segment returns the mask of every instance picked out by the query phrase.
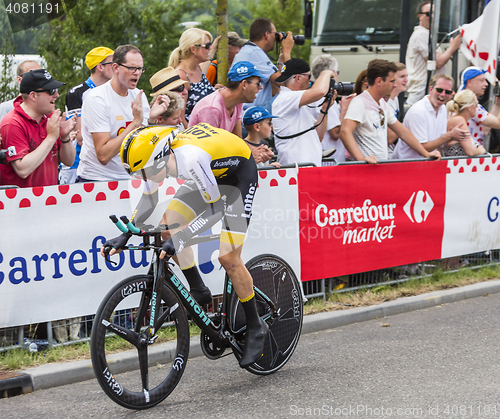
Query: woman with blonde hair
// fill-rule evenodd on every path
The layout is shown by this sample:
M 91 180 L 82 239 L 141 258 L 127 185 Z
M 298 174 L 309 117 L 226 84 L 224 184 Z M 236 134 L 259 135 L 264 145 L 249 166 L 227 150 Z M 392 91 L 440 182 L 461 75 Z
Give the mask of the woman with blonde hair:
M 453 115 L 448 119 L 447 126 L 447 132 L 457 127 L 465 131 L 468 131 L 467 121 L 476 115 L 476 111 L 478 102 L 476 96 L 471 90 L 465 89 L 457 93 L 446 105 L 447 109 Z M 450 141 L 442 146 L 441 151 L 443 156 L 474 156 L 487 153 L 483 146 L 474 144 L 472 139 L 469 135 L 465 140 L 459 142 L 455 140 Z
M 215 90 L 206 77 L 199 64 L 211 61 L 217 49 L 218 38 L 212 44 L 212 35 L 207 31 L 196 28 L 189 28 L 181 36 L 179 40 L 179 46 L 171 53 L 169 61 L 169 66 L 173 67 L 182 79 L 189 82 L 187 99 L 185 113 L 185 117 L 188 122 L 192 110 L 197 102 L 204 97 L 214 92 Z

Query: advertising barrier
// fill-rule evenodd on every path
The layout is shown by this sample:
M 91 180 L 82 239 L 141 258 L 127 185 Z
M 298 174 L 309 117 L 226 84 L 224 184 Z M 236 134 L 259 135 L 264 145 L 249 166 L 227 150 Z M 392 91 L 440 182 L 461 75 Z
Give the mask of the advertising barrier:
M 259 171 L 259 185 L 253 204 L 253 213 L 243 251 L 244 261 L 262 253 L 273 253 L 285 259 L 303 282 L 500 248 L 500 158 L 487 158 L 393 163 L 389 164 L 316 167 Z M 142 193 L 141 181 L 128 181 L 92 183 L 35 188 L 0 190 L 0 327 L 8 327 L 93 314 L 109 289 L 128 275 L 146 273 L 150 255 L 145 252 L 126 251 L 112 258 L 118 265 L 112 265 L 100 256 L 99 249 L 106 239 L 117 236 L 119 232 L 107 218 L 111 214 L 130 216 Z M 218 242 L 208 242 L 193 249 L 203 278 L 214 294 L 221 294 L 224 272 L 218 261 Z M 159 223 L 164 210 L 182 182 L 170 178 L 161 185 L 160 195 L 163 199 L 147 222 L 154 225 Z M 221 231 L 219 222 L 209 233 Z M 134 236 L 129 243 L 139 244 L 140 239 Z

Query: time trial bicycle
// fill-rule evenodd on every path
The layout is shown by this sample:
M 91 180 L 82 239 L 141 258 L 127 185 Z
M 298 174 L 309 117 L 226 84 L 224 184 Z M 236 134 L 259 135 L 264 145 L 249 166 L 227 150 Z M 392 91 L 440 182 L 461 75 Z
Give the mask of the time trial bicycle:
M 210 359 L 219 359 L 229 348 L 239 362 L 245 345 L 246 324 L 244 312 L 230 280 L 226 273 L 221 303 L 211 318 L 194 299 L 172 269 L 173 264 L 166 258 L 159 260 L 162 244 L 161 233 L 170 227 L 163 225 L 145 230 L 136 228 L 126 217 L 120 217 L 122 223 L 114 216 L 109 217 L 121 231 L 142 237 L 143 243 L 138 246 L 126 246 L 129 250 L 152 251 L 153 255 L 148 274 L 135 275 L 125 279 L 110 290 L 98 308 L 91 333 L 91 355 L 93 367 L 97 380 L 104 391 L 113 401 L 129 409 L 145 409 L 156 405 L 165 399 L 176 387 L 185 369 L 189 355 L 190 333 L 187 312 L 201 330 L 201 350 Z M 303 303 L 301 286 L 292 269 L 282 258 L 271 254 L 264 254 L 252 258 L 246 265 L 253 279 L 256 300 L 259 314 L 270 326 L 262 357 L 246 368 L 249 372 L 260 375 L 267 375 L 275 372 L 285 365 L 292 355 L 298 343 L 303 321 Z M 157 379 L 149 371 L 154 367 L 150 354 L 158 336 L 157 332 L 164 324 L 171 325 L 175 332 L 175 353 L 161 361 L 166 376 Z M 136 371 L 118 376 L 120 369 L 112 358 L 113 346 L 117 339 L 122 339 L 133 345 L 136 351 Z M 219 239 L 219 234 L 195 236 L 186 243 L 186 247 Z

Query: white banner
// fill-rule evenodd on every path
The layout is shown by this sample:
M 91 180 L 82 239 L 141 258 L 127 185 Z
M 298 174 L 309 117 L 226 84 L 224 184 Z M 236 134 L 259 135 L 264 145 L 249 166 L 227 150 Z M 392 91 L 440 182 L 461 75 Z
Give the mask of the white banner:
M 124 252 L 112 258 L 119 266 L 110 265 L 99 255 L 99 249 L 105 240 L 121 234 L 107 217 L 111 214 L 130 216 L 142 193 L 140 181 L 121 181 L 20 189 L 0 190 L 0 328 L 93 314 L 103 298 L 113 285 L 131 275 L 147 272 L 150 255 L 145 252 Z M 263 253 L 272 253 L 283 257 L 292 267 L 300 279 L 300 256 L 298 238 L 297 172 L 293 170 L 260 171 L 260 182 L 253 206 L 254 212 L 244 249 L 244 260 Z M 218 242 L 209 242 L 194 248 L 196 260 L 204 262 L 200 267 L 203 278 L 214 294 L 221 294 L 224 272 L 218 261 Z M 166 206 L 179 186 L 175 179 L 169 179 L 160 187 L 160 195 L 164 199 L 150 218 L 150 223 L 158 223 Z M 142 240 L 134 235 L 129 243 L 137 245 Z M 220 227 L 214 226 L 214 233 L 220 232 Z

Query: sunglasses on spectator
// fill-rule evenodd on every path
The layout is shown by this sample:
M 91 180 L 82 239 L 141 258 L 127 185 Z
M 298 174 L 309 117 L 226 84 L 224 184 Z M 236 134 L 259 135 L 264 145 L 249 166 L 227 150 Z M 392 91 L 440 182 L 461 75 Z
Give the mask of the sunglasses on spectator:
M 198 47 L 202 47 L 208 50 L 209 50 L 212 45 L 212 42 L 208 42 L 205 44 L 195 44 L 194 46 Z
M 140 73 L 144 73 L 146 69 L 145 67 L 135 67 L 127 66 L 123 64 L 119 63 L 116 63 L 120 66 L 127 68 L 128 71 L 132 74 L 136 73 L 138 70 Z
M 51 90 L 44 89 L 34 90 L 34 92 L 41 93 L 45 92 L 51 96 L 58 92 L 58 88 L 54 89 L 49 89 Z
M 430 12 L 423 12 L 420 14 L 427 15 L 425 16 L 430 17 Z
M 435 88 L 435 89 L 438 93 L 442 93 L 445 92 L 445 94 L 450 95 L 454 92 L 451 90 L 449 90 L 441 88 Z
M 105 65 L 113 64 L 112 60 L 111 62 L 105 62 L 99 63 L 104 66 Z
M 185 85 L 183 84 L 175 88 L 171 89 L 170 90 L 170 91 L 175 92 L 179 92 L 179 93 L 184 91 L 185 87 Z

